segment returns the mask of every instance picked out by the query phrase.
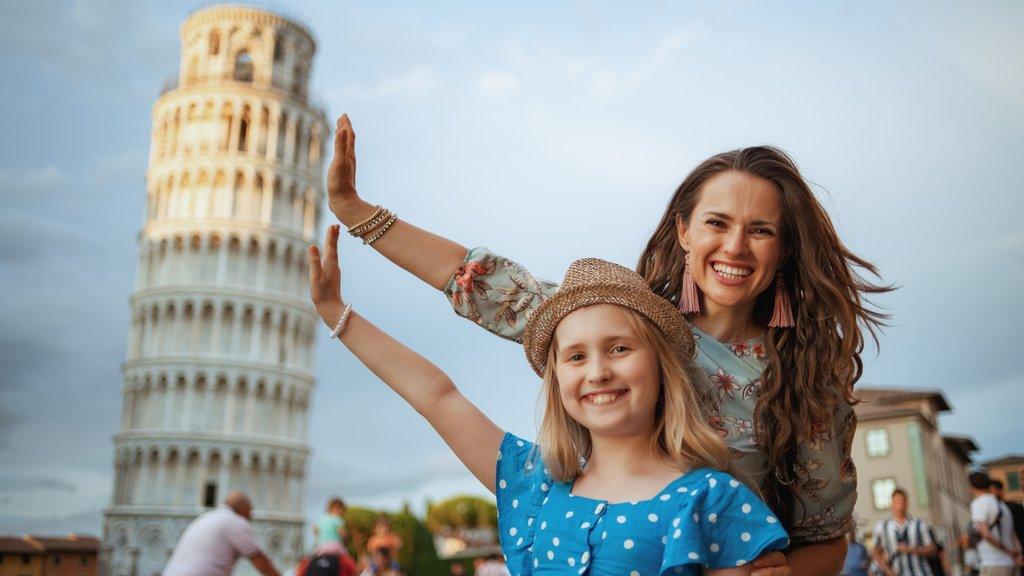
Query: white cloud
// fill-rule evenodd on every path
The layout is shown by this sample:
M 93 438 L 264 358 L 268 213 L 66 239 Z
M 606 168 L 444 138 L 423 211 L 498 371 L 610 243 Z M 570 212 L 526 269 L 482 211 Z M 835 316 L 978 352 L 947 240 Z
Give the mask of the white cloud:
M 435 90 L 440 78 L 436 71 L 428 67 L 415 67 L 402 74 L 384 77 L 372 85 L 352 85 L 342 88 L 328 89 L 324 92 L 329 101 L 345 101 L 351 99 L 367 99 L 386 98 L 417 99 L 431 95 Z
M 608 66 L 593 67 L 585 62 L 571 62 L 568 68 L 570 77 L 576 76 L 588 69 L 592 70 L 589 79 L 591 89 L 595 94 L 605 97 L 613 97 L 641 86 L 660 73 L 670 62 L 675 53 L 682 47 L 695 44 L 708 34 L 707 24 L 702 20 L 697 20 L 688 26 L 673 33 L 663 39 L 648 57 L 631 68 L 620 73 Z
M 497 71 L 492 71 L 484 74 L 479 78 L 478 86 L 480 93 L 485 96 L 492 97 L 498 97 L 507 95 L 516 91 L 520 87 L 520 82 L 517 76 L 509 72 Z
M 42 169 L 32 169 L 19 173 L 13 173 L 0 171 L 0 195 L 3 195 L 5 201 L 9 201 L 13 197 L 32 198 L 45 193 L 53 191 L 64 183 L 66 179 L 65 174 L 51 163 Z
M 95 175 L 103 179 L 118 180 L 130 179 L 134 181 L 140 178 L 145 174 L 148 158 L 146 150 L 128 149 L 121 152 L 102 158 L 95 162 L 93 169 Z

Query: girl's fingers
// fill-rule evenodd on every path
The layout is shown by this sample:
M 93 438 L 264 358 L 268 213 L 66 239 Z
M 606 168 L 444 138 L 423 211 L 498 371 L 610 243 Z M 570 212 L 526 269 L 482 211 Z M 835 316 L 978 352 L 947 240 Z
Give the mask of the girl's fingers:
M 314 285 L 319 282 L 322 273 L 319 250 L 314 244 L 307 251 L 307 255 L 309 263 L 310 277 L 310 284 Z
M 344 158 L 347 154 L 347 143 L 348 139 L 345 130 L 341 130 L 343 131 L 338 132 L 336 137 L 335 142 L 336 153 L 339 158 Z
M 338 254 L 337 250 L 340 227 L 339 225 L 332 225 L 328 227 L 324 244 L 324 257 L 325 263 L 330 262 L 337 264 L 338 260 Z

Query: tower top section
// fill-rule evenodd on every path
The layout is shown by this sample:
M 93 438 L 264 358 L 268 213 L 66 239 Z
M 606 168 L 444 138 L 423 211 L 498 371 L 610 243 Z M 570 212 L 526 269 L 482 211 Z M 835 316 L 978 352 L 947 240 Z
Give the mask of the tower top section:
M 316 43 L 309 29 L 299 22 L 267 9 L 242 5 L 229 4 L 208 7 L 196 11 L 187 18 L 181 29 L 182 50 L 178 87 L 185 89 L 212 83 L 219 84 L 226 82 L 248 83 L 260 88 L 275 88 L 287 91 L 304 98 L 307 93 L 312 60 L 316 49 Z

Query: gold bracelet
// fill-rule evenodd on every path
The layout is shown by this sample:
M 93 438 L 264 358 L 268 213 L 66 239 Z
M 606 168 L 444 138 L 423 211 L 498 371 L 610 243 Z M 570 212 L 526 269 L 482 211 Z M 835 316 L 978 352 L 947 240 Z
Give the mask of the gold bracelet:
M 371 222 L 379 216 L 384 209 L 384 208 L 379 205 L 376 205 L 376 209 L 372 215 L 368 218 L 361 222 L 352 226 L 347 229 L 348 233 L 354 236 L 357 236 L 359 232 L 357 230 L 365 226 Z
M 353 236 L 362 238 L 372 233 L 376 229 L 392 215 L 392 212 L 386 209 L 382 209 L 381 213 L 376 218 L 350 233 Z
M 371 245 L 388 231 L 388 230 L 397 220 L 397 214 L 392 214 L 390 219 L 372 236 L 364 240 L 364 245 Z

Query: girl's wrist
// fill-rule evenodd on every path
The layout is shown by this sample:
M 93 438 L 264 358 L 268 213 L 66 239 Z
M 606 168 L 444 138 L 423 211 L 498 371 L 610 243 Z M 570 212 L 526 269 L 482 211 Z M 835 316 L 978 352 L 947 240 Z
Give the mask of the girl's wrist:
M 328 328 L 333 329 L 341 318 L 345 305 L 344 301 L 338 299 L 338 301 L 323 305 L 318 309 L 318 313 L 325 324 Z

